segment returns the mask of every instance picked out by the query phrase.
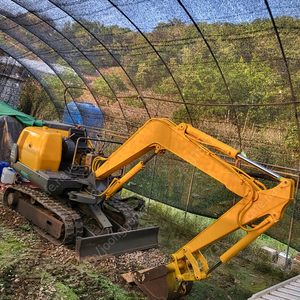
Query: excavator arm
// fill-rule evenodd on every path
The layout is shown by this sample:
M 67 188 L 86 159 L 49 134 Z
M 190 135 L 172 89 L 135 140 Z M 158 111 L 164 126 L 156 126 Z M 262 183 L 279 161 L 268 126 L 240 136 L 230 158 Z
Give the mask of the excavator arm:
M 102 179 L 137 159 L 152 150 L 156 153 L 162 153 L 168 150 L 222 183 L 230 190 L 243 198 L 211 225 L 171 256 L 171 262 L 167 265 L 144 271 L 131 274 L 132 280 L 147 294 L 150 299 L 177 299 L 189 293 L 193 281 L 207 278 L 214 269 L 221 264 L 227 262 L 260 235 L 281 219 L 287 206 L 292 202 L 294 194 L 294 181 L 284 178 L 273 172 L 244 157 L 236 150 L 187 124 L 177 125 L 166 119 L 151 119 L 143 126 L 128 140 L 108 158 L 106 162 L 95 171 L 96 179 Z M 243 229 L 246 233 L 244 237 L 221 255 L 217 263 L 211 269 L 200 250 L 239 229 Z M 278 180 L 278 185 L 271 189 L 267 189 L 264 185 L 236 167 L 219 158 L 211 148 L 222 152 L 233 159 L 242 159 Z M 131 178 L 144 167 L 144 162 L 141 161 L 120 179 L 115 179 L 102 194 L 109 198 L 125 184 Z

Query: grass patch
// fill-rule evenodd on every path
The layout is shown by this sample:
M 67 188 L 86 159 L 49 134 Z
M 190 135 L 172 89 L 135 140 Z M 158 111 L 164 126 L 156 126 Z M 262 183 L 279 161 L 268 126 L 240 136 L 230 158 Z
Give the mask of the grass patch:
M 22 243 L 15 239 L 9 236 L 7 232 L 0 226 L 0 238 L 1 236 L 0 243 L 0 292 L 11 285 L 9 278 L 12 278 L 15 269 L 18 265 L 20 261 L 20 254 L 26 251 L 27 247 Z
M 116 285 L 115 285 L 106 277 L 102 277 L 100 282 L 100 286 L 102 290 L 105 295 L 105 299 L 108 300 L 142 300 L 146 299 L 144 297 L 140 297 L 136 295 L 133 293 L 129 293 L 121 289 Z
M 6 277 L 4 275 L 10 272 L 13 267 L 17 264 L 20 258 L 20 254 L 24 252 L 28 247 L 21 242 L 15 239 L 16 238 L 9 237 L 9 235 L 8 230 L 10 233 L 10 230 L 5 229 L 1 227 L 0 228 L 0 237 L 3 239 L 0 239 L 0 278 Z
M 50 255 L 52 247 L 41 247 L 41 252 L 37 252 L 38 247 L 31 248 L 40 239 L 30 232 L 30 227 L 26 224 L 15 227 L 17 234 L 3 223 L 0 227 L 0 299 L 21 299 L 34 289 L 35 298 L 52 299 L 123 300 L 141 300 L 147 299 L 134 289 L 129 289 L 113 276 L 105 277 L 108 273 L 102 268 L 93 268 L 93 265 L 87 262 L 78 263 L 71 260 L 60 262 Z M 225 299 L 236 300 L 247 299 L 253 294 L 270 286 L 294 276 L 290 272 L 285 272 L 266 261 L 259 259 L 259 251 L 262 246 L 266 245 L 278 251 L 287 250 L 285 245 L 263 235 L 230 261 L 216 269 L 212 274 L 211 278 L 194 283 L 191 293 L 183 299 L 189 300 L 212 299 Z M 139 213 L 141 227 L 147 227 L 155 225 L 160 225 L 159 244 L 160 250 L 165 254 L 169 255 L 175 252 L 208 226 L 216 220 L 187 213 L 154 201 L 150 201 L 150 207 L 146 198 L 146 207 L 144 212 Z M 245 233 L 241 229 L 222 240 L 215 243 L 202 251 L 210 266 L 214 265 L 218 260 L 220 255 L 233 244 L 237 242 Z M 17 288 L 19 297 L 16 297 Z
M 64 266 L 58 266 L 57 268 L 44 273 L 41 279 L 41 285 L 43 296 L 49 299 L 69 299 L 74 300 L 81 299 L 126 300 L 143 300 L 146 298 L 137 296 L 136 293 L 128 292 L 108 278 L 95 271 L 90 269 L 89 263 L 84 263 L 84 262 L 77 265 L 68 264 Z
M 57 282 L 56 278 L 47 272 L 44 272 L 41 278 L 41 284 L 40 291 L 44 292 L 43 293 L 43 296 L 46 296 L 48 300 L 49 299 L 63 299 L 78 300 L 79 298 L 73 291 L 73 290 L 61 282 Z
M 27 246 L 13 238 L 5 238 L 7 239 L 0 240 L 0 254 L 1 260 L 5 258 L 13 258 L 17 256 L 25 249 L 27 249 Z
M 83 278 L 88 278 L 91 283 L 90 289 L 94 289 L 101 290 L 102 295 L 104 296 L 100 299 L 111 300 L 143 300 L 147 298 L 137 296 L 135 293 L 128 292 L 123 289 L 118 285 L 114 284 L 109 278 L 101 275 L 102 274 L 97 273 L 89 268 L 89 262 L 86 263 L 82 263 L 78 265 L 74 265 L 73 268 L 80 272 L 83 276 Z M 84 290 L 86 284 L 83 280 L 80 283 L 81 288 Z

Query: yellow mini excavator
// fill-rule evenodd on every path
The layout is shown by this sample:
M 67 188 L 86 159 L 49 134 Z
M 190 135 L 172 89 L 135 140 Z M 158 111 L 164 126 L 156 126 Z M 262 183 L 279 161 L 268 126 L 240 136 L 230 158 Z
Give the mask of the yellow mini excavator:
M 77 238 L 76 249 L 79 257 L 99 254 L 103 249 L 116 254 L 137 249 L 145 249 L 157 244 L 157 228 L 137 229 L 137 219 L 131 211 L 114 200 L 114 195 L 157 154 L 169 151 L 221 182 L 230 190 L 241 197 L 240 201 L 202 232 L 172 255 L 170 263 L 148 270 L 134 272 L 129 276 L 149 298 L 158 300 L 179 299 L 190 292 L 193 281 L 208 278 L 219 265 L 227 262 L 256 238 L 281 219 L 288 205 L 294 200 L 294 181 L 283 177 L 243 156 L 238 151 L 185 123 L 177 125 L 166 119 L 150 119 L 120 147 L 108 157 L 94 151 L 93 146 L 81 128 L 72 128 L 28 127 L 23 130 L 17 142 L 13 147 L 10 166 L 28 182 L 19 182 L 6 186 L 3 199 L 5 205 L 17 210 L 31 221 L 43 235 L 57 243 L 65 243 Z M 210 267 L 200 250 L 239 229 L 244 230 L 247 234 L 220 256 L 214 266 Z M 241 160 L 264 172 L 278 182 L 277 186 L 269 189 L 240 169 L 219 158 L 217 150 L 235 160 Z M 89 215 L 98 222 L 101 232 L 96 234 L 90 231 L 82 220 L 84 215 Z M 114 174 L 143 155 L 147 158 L 139 162 L 125 174 Z M 113 206 L 113 210 L 107 209 L 106 204 Z M 114 234 L 114 227 L 118 228 Z

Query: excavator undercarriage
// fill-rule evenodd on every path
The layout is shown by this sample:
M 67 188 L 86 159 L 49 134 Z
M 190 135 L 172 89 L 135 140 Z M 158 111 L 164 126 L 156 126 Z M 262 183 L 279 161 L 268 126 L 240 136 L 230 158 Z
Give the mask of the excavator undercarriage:
M 5 186 L 5 191 L 3 195 L 3 206 L 14 210 L 30 221 L 34 230 L 41 236 L 56 245 L 71 244 L 75 244 L 75 255 L 78 260 L 89 259 L 99 259 L 101 255 L 105 255 L 109 254 L 118 255 L 129 252 L 157 247 L 158 245 L 157 237 L 159 228 L 155 227 L 138 229 L 138 219 L 136 214 L 132 207 L 128 205 L 121 200 L 113 197 L 103 205 L 96 204 L 88 206 L 77 204 L 72 207 L 63 201 L 59 202 L 56 198 L 48 195 L 32 184 L 17 183 Z M 137 206 L 141 205 L 142 200 L 138 199 L 139 203 Z

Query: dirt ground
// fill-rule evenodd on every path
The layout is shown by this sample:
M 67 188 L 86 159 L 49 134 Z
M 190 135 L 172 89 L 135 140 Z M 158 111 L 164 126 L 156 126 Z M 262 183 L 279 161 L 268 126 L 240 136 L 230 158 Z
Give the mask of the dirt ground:
M 77 262 L 74 257 L 74 250 L 72 246 L 56 246 L 39 237 L 31 228 L 27 220 L 17 214 L 5 208 L 0 203 L 0 300 L 11 299 L 15 300 L 34 299 L 92 299 L 140 300 L 146 299 L 144 295 L 137 287 L 126 284 L 120 274 L 136 270 L 157 266 L 169 262 L 169 255 L 172 247 L 177 248 L 191 238 L 187 237 L 185 241 L 176 235 L 176 228 L 173 229 L 172 240 L 164 241 L 166 231 L 170 231 L 170 226 L 161 220 L 155 220 L 155 216 L 146 216 L 152 223 L 161 221 L 159 241 L 161 245 L 159 249 L 151 249 L 147 251 L 140 251 L 116 257 L 109 257 L 100 261 L 86 262 Z M 195 283 L 190 295 L 185 298 L 189 300 L 214 299 L 245 300 L 253 294 L 269 286 L 284 280 L 292 276 L 267 265 L 263 265 L 256 261 L 250 262 L 248 256 L 241 254 L 215 272 L 211 279 Z M 215 248 L 215 252 L 222 251 L 223 244 Z
M 56 246 L 38 236 L 31 228 L 27 220 L 17 214 L 5 208 L 0 203 L 0 299 L 106 299 L 143 299 L 143 293 L 137 289 L 139 288 L 128 286 L 120 274 L 166 263 L 168 258 L 157 249 L 151 249 L 147 251 L 130 253 L 119 257 L 109 257 L 98 261 L 78 263 L 74 257 L 74 246 Z

